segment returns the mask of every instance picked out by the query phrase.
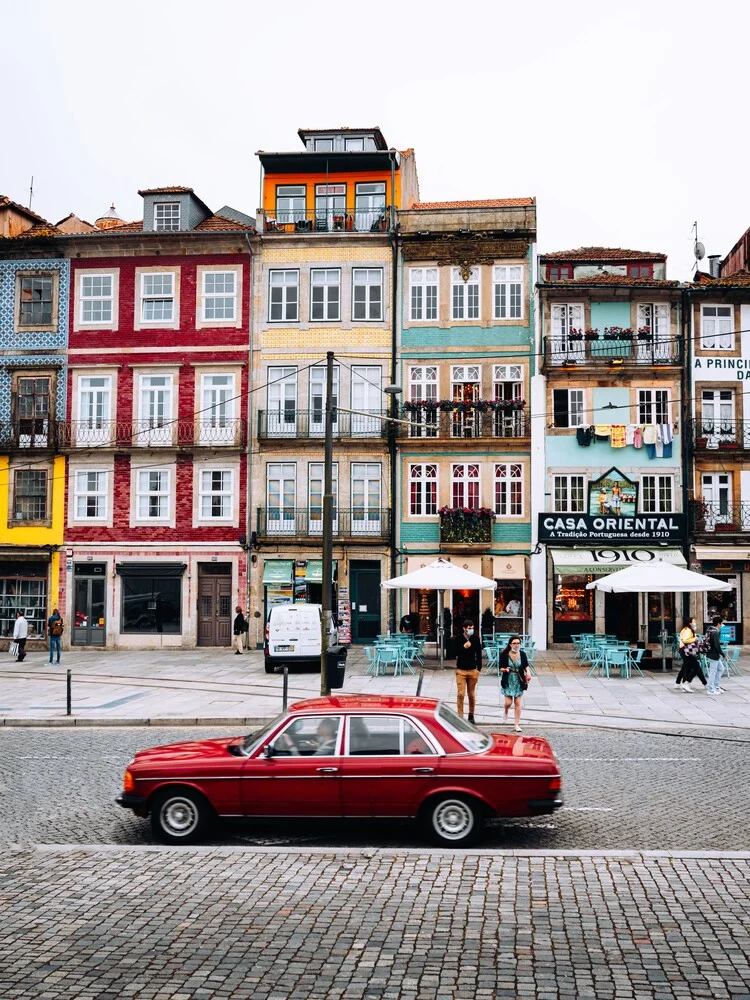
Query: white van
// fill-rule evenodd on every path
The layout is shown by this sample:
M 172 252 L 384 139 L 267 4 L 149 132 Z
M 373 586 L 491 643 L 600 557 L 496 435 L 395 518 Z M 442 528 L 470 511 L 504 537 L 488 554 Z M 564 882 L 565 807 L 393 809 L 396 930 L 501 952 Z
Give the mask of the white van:
M 264 647 L 265 669 L 266 673 L 273 673 L 277 667 L 288 666 L 306 665 L 319 667 L 321 658 L 321 632 L 322 606 L 317 604 L 290 604 L 273 606 L 266 625 Z M 328 648 L 337 644 L 338 634 L 332 620 L 329 632 Z

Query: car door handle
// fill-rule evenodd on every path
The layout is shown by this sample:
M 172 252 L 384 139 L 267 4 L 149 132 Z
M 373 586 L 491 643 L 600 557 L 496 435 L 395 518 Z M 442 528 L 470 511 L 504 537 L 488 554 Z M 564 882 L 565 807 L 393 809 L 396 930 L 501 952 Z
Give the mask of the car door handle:
M 336 767 L 321 767 L 316 769 L 318 773 L 323 774 L 335 774 L 340 770 Z
M 435 769 L 432 767 L 413 767 L 413 773 L 420 774 L 424 774 L 433 773 Z

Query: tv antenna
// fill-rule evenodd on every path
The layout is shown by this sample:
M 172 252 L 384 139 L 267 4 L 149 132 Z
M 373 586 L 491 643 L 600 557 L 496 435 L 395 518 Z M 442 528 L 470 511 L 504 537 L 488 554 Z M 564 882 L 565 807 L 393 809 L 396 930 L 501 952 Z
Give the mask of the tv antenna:
M 705 257 L 706 250 L 704 244 L 698 240 L 698 225 L 696 220 L 693 225 L 692 229 L 694 236 L 694 245 L 693 249 L 695 261 L 693 266 L 694 270 L 698 269 L 699 262 Z
M 29 193 L 29 197 L 28 208 L 31 209 L 32 202 L 33 198 L 33 190 L 34 178 L 32 174 L 31 179 Z

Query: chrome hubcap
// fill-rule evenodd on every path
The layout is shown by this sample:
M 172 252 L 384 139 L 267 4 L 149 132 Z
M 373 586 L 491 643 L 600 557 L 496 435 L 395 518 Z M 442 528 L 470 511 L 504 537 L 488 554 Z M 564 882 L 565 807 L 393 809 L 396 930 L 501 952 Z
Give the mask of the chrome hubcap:
M 161 817 L 162 825 L 166 831 L 175 836 L 184 836 L 193 832 L 198 823 L 199 815 L 195 804 L 187 798 L 180 797 L 167 800 L 161 808 Z
M 466 803 L 460 800 L 447 800 L 440 803 L 435 810 L 433 816 L 435 828 L 442 838 L 449 840 L 459 840 L 467 836 L 471 831 L 474 825 L 474 819 L 472 811 Z

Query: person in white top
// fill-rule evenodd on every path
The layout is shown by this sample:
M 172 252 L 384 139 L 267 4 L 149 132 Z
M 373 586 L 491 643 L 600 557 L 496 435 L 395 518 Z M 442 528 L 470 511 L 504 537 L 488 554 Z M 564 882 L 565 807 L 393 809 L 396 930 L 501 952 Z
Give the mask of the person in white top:
M 18 611 L 13 633 L 13 640 L 17 642 L 18 646 L 18 652 L 17 661 L 22 662 L 26 655 L 25 649 L 28 633 L 28 622 L 21 610 Z

